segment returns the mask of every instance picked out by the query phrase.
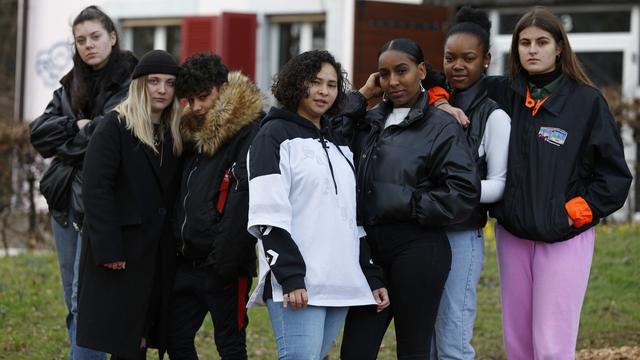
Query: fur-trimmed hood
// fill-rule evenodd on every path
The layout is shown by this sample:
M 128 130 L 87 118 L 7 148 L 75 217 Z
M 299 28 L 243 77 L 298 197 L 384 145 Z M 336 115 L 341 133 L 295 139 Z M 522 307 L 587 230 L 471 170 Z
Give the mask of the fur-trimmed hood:
M 204 116 L 199 116 L 193 113 L 189 107 L 185 108 L 180 127 L 182 138 L 184 142 L 198 151 L 211 157 L 223 145 L 235 136 L 241 129 L 254 122 L 259 121 L 263 103 L 263 97 L 256 85 L 244 75 L 239 72 L 231 72 L 228 77 L 228 82 L 225 88 L 221 92 L 213 108 L 208 111 Z

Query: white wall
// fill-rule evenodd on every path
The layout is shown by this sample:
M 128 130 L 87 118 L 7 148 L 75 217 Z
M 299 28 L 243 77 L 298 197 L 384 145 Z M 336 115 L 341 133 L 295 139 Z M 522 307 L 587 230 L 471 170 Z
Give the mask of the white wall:
M 121 19 L 168 18 L 179 18 L 189 16 L 214 16 L 224 12 L 244 12 L 257 14 L 258 26 L 256 57 L 256 78 L 260 88 L 267 89 L 273 75 L 269 65 L 268 49 L 269 25 L 267 20 L 269 15 L 325 14 L 326 28 L 325 46 L 342 64 L 352 79 L 355 0 L 180 0 L 71 0 L 61 1 L 31 0 L 29 11 L 28 43 L 26 65 L 25 104 L 25 118 L 31 120 L 41 114 L 51 97 L 52 92 L 59 86 L 58 81 L 71 67 L 72 38 L 70 24 L 81 9 L 88 5 L 95 4 L 102 7 L 116 22 Z M 413 3 L 421 3 L 417 0 L 392 0 L 396 2 Z M 126 43 L 121 32 L 121 46 Z
M 187 16 L 216 16 L 224 12 L 231 12 L 252 13 L 257 15 L 258 23 L 256 58 L 256 81 L 259 87 L 267 90 L 274 75 L 270 65 L 269 48 L 269 39 L 270 27 L 268 21 L 268 15 L 315 14 L 326 14 L 326 34 L 325 43 L 326 47 L 343 65 L 348 72 L 352 73 L 353 55 L 354 1 L 344 0 L 236 0 L 232 1 L 222 0 L 186 0 L 179 2 L 171 0 L 105 0 L 105 7 L 115 18 L 139 18 L 162 17 L 177 18 Z

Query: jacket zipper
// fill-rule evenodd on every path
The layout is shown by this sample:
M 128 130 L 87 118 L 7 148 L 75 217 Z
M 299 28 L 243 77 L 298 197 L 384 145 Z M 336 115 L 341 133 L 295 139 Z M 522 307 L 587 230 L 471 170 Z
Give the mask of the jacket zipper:
M 239 180 L 235 173 L 235 167 L 237 163 L 238 162 L 234 162 L 231 167 L 231 173 L 236 182 L 234 190 L 235 189 L 237 192 L 239 184 Z
M 358 202 L 360 204 L 364 204 L 365 196 L 367 190 L 366 188 L 367 180 L 369 169 L 369 161 L 378 141 L 379 137 L 381 136 L 381 132 L 372 137 L 372 141 L 370 146 L 366 146 L 366 149 L 364 153 L 360 155 L 361 158 L 359 162 L 358 167 L 360 171 L 361 177 L 360 175 L 361 180 L 359 185 Z
M 196 157 L 196 159 L 194 167 L 189 173 L 186 184 L 187 192 L 183 200 L 184 221 L 181 227 L 181 238 L 182 242 L 181 253 L 184 254 L 184 252 L 186 244 L 184 238 L 184 231 L 187 221 L 187 213 L 186 206 L 187 200 L 190 194 L 189 183 L 192 175 L 198 168 L 199 157 Z

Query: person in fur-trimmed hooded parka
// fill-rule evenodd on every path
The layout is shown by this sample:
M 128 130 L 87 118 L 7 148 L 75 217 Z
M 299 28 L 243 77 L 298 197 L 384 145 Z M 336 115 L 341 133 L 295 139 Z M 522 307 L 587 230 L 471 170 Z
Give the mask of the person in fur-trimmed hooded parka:
M 173 301 L 168 349 L 170 359 L 197 359 L 194 338 L 208 311 L 213 321 L 216 346 L 222 359 L 246 359 L 245 331 L 248 321 L 245 304 L 255 270 L 255 239 L 246 231 L 248 211 L 248 179 L 246 161 L 248 149 L 258 129 L 259 120 L 263 117 L 262 107 L 263 97 L 255 85 L 245 76 L 238 72 L 229 73 L 219 56 L 208 53 L 198 53 L 186 59 L 178 76 L 176 85 L 179 97 L 188 99 L 189 103 L 182 118 L 181 132 L 187 153 L 185 159 L 180 193 L 176 205 L 175 231 L 178 249 L 178 267 L 174 283 Z

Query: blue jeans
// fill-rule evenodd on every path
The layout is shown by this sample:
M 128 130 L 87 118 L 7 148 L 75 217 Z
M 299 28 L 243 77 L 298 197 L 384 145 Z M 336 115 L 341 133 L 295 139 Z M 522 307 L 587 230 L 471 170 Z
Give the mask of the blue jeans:
M 477 294 L 477 287 L 483 266 L 484 248 L 484 240 L 483 229 L 476 230 L 452 231 L 447 231 L 452 253 L 452 261 L 451 268 L 439 306 L 435 327 L 435 335 L 432 339 L 431 354 L 431 359 L 475 359 L 475 352 L 471 344 L 474 323 L 476 316 Z
M 319 360 L 324 358 L 330 351 L 344 322 L 348 311 L 348 307 L 331 307 L 311 306 L 301 309 L 295 310 L 291 307 L 284 308 L 282 302 L 273 302 L 270 298 L 267 302 L 268 311 L 278 348 L 278 359 L 283 360 Z
M 73 209 L 69 209 L 69 226 L 65 227 L 61 226 L 52 216 L 52 227 L 59 264 L 64 294 L 64 300 L 68 311 L 66 319 L 66 323 L 71 344 L 70 360 L 102 360 L 106 359 L 106 354 L 85 348 L 76 345 L 77 296 L 78 284 L 78 279 L 81 242 L 80 234 L 74 227 L 73 223 L 75 219 L 75 215 Z

